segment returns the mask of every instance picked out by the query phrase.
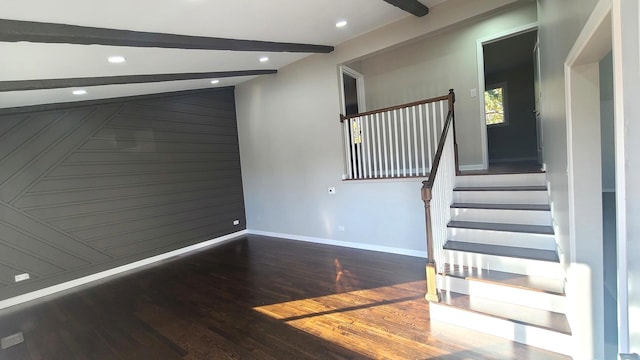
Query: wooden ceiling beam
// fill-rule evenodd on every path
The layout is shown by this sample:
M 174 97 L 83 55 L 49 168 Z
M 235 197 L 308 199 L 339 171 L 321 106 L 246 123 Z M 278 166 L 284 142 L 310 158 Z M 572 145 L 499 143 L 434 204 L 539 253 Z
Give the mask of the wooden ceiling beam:
M 57 43 L 91 45 L 98 45 L 187 49 L 246 51 L 273 52 L 315 53 L 329 53 L 334 50 L 334 46 L 294 43 L 248 40 L 195 36 L 123 30 L 50 23 L 0 19 L 0 41 L 9 42 L 17 42 L 21 41 L 41 43 Z
M 192 73 L 164 74 L 136 75 L 113 76 L 99 77 L 76 78 L 54 79 L 23 80 L 15 81 L 0 81 L 0 92 L 17 91 L 36 90 L 60 88 L 85 87 L 107 85 L 115 85 L 139 83 L 146 83 L 187 80 L 204 79 L 218 79 L 228 77 L 250 76 L 270 74 L 275 74 L 278 70 L 246 70 L 244 71 L 235 71 Z
M 427 15 L 429 12 L 429 8 L 417 0 L 384 0 L 384 1 L 416 16 L 421 17 Z

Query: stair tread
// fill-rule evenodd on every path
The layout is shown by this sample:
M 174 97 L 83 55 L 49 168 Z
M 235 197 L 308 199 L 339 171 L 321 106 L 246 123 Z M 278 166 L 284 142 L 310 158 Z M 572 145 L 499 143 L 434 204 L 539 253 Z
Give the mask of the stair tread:
M 453 191 L 546 191 L 547 187 L 543 185 L 539 186 L 471 186 L 455 187 Z
M 564 314 L 503 302 L 452 292 L 440 291 L 441 299 L 439 304 L 457 307 L 465 310 L 488 315 L 524 325 L 532 326 L 570 335 L 571 331 L 566 317 Z
M 458 265 L 445 264 L 442 275 L 455 277 L 470 280 L 492 283 L 529 290 L 564 296 L 564 281 L 560 279 L 555 279 L 543 277 L 512 273 Z
M 500 204 L 478 203 L 453 203 L 450 208 L 460 208 L 479 209 L 502 210 L 514 210 L 537 211 L 550 211 L 550 206 L 546 204 Z
M 449 250 L 476 253 L 490 255 L 509 257 L 519 258 L 542 261 L 554 262 L 559 263 L 559 258 L 556 251 L 552 250 L 535 249 L 531 248 L 505 246 L 501 245 L 493 245 L 458 241 L 448 240 L 443 247 L 445 250 Z
M 451 220 L 447 226 L 451 228 L 459 228 L 470 229 L 485 230 L 509 232 L 530 233 L 550 235 L 554 234 L 552 226 L 542 225 L 517 224 L 499 223 L 479 222 L 467 221 L 463 221 Z

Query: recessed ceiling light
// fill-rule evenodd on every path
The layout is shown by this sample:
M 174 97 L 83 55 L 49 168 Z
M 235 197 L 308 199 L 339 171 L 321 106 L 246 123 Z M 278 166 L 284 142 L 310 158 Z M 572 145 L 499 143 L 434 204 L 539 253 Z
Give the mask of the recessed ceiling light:
M 213 81 L 212 79 L 210 83 L 213 84 L 218 84 L 219 82 L 219 80 L 215 79 Z
M 83 89 L 76 89 L 78 90 L 74 90 L 73 89 L 72 94 L 78 96 L 87 94 L 87 91 Z
M 259 61 L 262 62 L 266 62 L 270 59 L 266 56 L 264 56 L 260 58 Z
M 342 20 L 338 22 L 337 21 L 336 26 L 338 28 L 345 27 L 347 25 L 347 21 L 346 20 Z
M 108 58 L 108 62 L 113 63 L 122 63 L 126 61 L 126 58 L 122 56 L 112 56 Z

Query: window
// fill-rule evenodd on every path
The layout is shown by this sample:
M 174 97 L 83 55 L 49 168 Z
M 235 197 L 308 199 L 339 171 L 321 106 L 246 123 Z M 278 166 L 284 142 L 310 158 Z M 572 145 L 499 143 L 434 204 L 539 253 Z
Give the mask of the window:
M 504 125 L 508 124 L 507 103 L 507 92 L 506 83 L 502 83 L 488 86 L 484 93 L 485 113 L 485 121 L 487 126 Z

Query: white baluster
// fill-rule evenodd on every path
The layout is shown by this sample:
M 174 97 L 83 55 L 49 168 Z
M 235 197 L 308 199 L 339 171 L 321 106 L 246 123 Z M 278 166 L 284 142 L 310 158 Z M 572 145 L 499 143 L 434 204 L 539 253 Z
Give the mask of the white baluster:
M 378 153 L 377 160 L 378 158 L 377 172 L 377 176 L 378 178 L 382 177 L 382 154 L 381 150 L 382 146 L 381 147 L 380 122 L 380 116 L 382 116 L 382 114 L 376 114 L 377 142 L 377 147 Z
M 387 112 L 382 114 L 386 114 L 383 119 L 383 123 L 387 122 L 386 123 L 384 127 L 383 138 L 384 157 L 385 169 L 385 177 L 389 177 L 389 156 L 387 137 L 391 138 L 390 133 L 391 135 L 390 120 L 390 114 L 391 113 Z
M 396 176 L 400 176 L 400 163 L 399 150 L 398 127 L 397 110 L 393 110 L 394 118 L 394 124 L 395 146 L 395 164 L 396 168 L 395 173 Z
M 416 106 L 412 107 L 412 115 L 413 135 L 414 153 L 413 160 L 411 168 L 412 170 L 411 175 L 415 175 L 415 176 L 419 175 L 419 168 L 418 159 L 419 155 L 418 150 L 418 140 L 417 136 L 416 115 Z
M 441 135 L 441 129 L 438 129 L 438 120 L 437 116 L 435 103 L 430 103 L 432 121 L 431 119 L 432 126 L 433 132 L 432 134 L 433 136 L 434 157 L 437 150 L 437 148 L 439 144 L 439 139 Z
M 427 132 L 426 137 L 427 135 L 427 144 L 428 158 L 427 156 L 428 166 L 429 172 L 431 172 L 431 168 L 433 161 L 433 157 L 434 157 L 432 149 L 433 149 L 432 138 L 431 134 L 432 130 L 432 123 L 430 114 L 429 105 L 425 103 L 425 118 L 426 116 L 425 123 Z
M 353 118 L 350 123 L 351 139 L 350 143 L 352 156 L 351 159 L 353 172 L 352 176 L 353 180 L 358 178 L 357 157 L 357 146 L 356 142 L 357 136 L 356 132 L 358 131 L 357 118 Z
M 357 154 L 358 178 L 361 179 L 364 177 L 363 164 L 363 150 L 362 141 L 363 137 L 362 132 L 362 122 L 361 117 L 358 117 L 357 120 L 358 126 L 358 130 L 359 142 L 357 145 Z
M 400 129 L 401 145 L 402 175 L 406 177 L 406 158 L 405 151 L 406 147 L 405 140 L 405 123 L 406 119 L 405 118 L 403 109 L 399 109 L 398 112 L 400 116 Z
M 371 155 L 371 147 L 373 142 L 372 123 L 373 116 L 368 114 L 365 118 L 366 126 L 366 141 L 367 165 L 367 177 L 372 179 L 372 169 L 373 163 Z
M 420 136 L 421 157 L 422 163 L 422 176 L 426 176 L 427 168 L 426 170 L 425 151 L 424 129 L 424 122 L 422 106 L 420 104 L 418 107 L 419 120 Z
M 348 180 L 353 178 L 352 167 L 352 163 L 351 159 L 352 153 L 351 143 L 352 143 L 351 139 L 351 135 L 350 126 L 352 120 L 348 119 L 343 121 L 343 135 L 345 146 L 346 151 L 345 152 L 345 162 L 347 165 L 347 175 Z
M 440 128 L 443 129 L 444 129 L 444 123 L 447 115 L 445 112 L 444 107 L 445 101 L 441 101 L 439 102 L 440 106 Z

